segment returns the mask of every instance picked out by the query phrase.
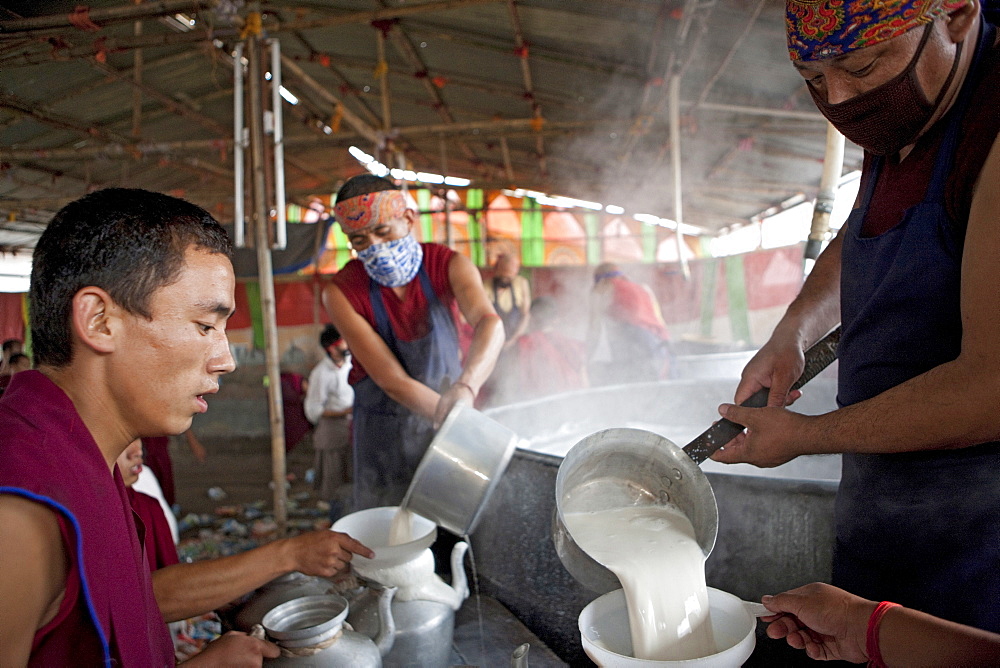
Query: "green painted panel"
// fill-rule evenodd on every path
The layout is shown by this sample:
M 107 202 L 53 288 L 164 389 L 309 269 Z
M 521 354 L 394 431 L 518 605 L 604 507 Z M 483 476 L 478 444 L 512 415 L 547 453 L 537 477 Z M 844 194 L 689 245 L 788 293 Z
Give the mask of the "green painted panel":
M 724 261 L 727 287 L 730 323 L 733 340 L 750 342 L 750 335 L 743 255 L 727 256 Z
M 261 300 L 261 293 L 259 283 L 255 281 L 247 281 L 245 285 L 248 307 L 250 311 L 252 326 L 254 350 L 265 350 L 265 336 L 262 309 Z

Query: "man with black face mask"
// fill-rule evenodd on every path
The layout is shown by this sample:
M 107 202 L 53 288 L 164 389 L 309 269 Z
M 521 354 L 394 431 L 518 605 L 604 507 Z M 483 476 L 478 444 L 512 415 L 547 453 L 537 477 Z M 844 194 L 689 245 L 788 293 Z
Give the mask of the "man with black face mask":
M 775 466 L 802 454 L 845 453 L 837 504 L 833 583 L 870 600 L 891 600 L 944 618 L 1000 632 L 1000 421 L 995 406 L 1000 383 L 996 270 L 1000 247 L 1000 57 L 996 28 L 984 19 L 978 0 L 886 0 L 882 2 L 847 2 L 840 0 L 788 0 L 786 6 L 789 53 L 821 112 L 848 138 L 866 149 L 861 191 L 851 217 L 822 255 L 765 346 L 746 367 L 734 400 L 739 403 L 761 388 L 770 388 L 768 408 L 751 409 L 723 404 L 720 414 L 749 428 L 713 457 L 721 462 Z M 841 321 L 843 330 L 839 348 L 839 410 L 808 418 L 784 409 L 800 395 L 789 388 L 803 369 L 803 350 Z
M 406 206 L 405 195 L 389 180 L 365 174 L 348 180 L 338 193 L 334 213 L 358 257 L 348 262 L 324 291 L 323 299 L 331 320 L 353 353 L 353 365 L 348 379 L 356 391 L 353 413 L 354 465 L 354 510 L 400 504 L 416 468 L 433 437 L 435 425 L 439 425 L 457 402 L 471 403 L 493 368 L 504 339 L 503 325 L 486 296 L 478 270 L 469 259 L 440 244 L 419 243 L 410 235 L 417 214 Z M 474 331 L 466 355 L 461 355 L 458 336 L 459 310 Z

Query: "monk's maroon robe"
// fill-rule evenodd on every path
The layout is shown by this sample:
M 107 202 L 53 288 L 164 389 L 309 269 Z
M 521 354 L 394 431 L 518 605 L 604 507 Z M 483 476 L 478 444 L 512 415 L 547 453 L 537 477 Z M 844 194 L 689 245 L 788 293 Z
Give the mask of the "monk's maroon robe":
M 115 465 L 112 476 L 99 448 L 67 395 L 41 373 L 33 370 L 19 373 L 0 399 L 0 494 L 15 494 L 51 507 L 59 519 L 69 565 L 66 595 L 55 618 L 35 634 L 30 665 L 41 666 L 71 665 L 174 666 L 174 657 L 170 636 L 155 601 L 149 570 L 120 473 Z

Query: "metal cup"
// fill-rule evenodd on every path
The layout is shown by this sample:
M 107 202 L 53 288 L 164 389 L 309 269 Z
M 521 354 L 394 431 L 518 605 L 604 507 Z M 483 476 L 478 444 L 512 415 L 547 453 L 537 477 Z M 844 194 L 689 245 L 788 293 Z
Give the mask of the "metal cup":
M 556 508 L 553 520 L 553 541 L 560 560 L 574 578 L 589 589 L 602 594 L 622 587 L 613 573 L 586 554 L 575 542 L 565 523 L 565 514 L 647 505 L 673 505 L 683 511 L 692 523 L 699 546 L 707 558 L 714 547 L 718 531 L 718 509 L 712 488 L 702 470 L 682 449 L 666 438 L 649 431 L 626 428 L 615 428 L 597 432 L 579 441 L 565 456 L 556 476 Z
M 470 406 L 456 405 L 448 415 L 417 467 L 402 505 L 460 536 L 472 533 L 488 500 L 508 465 L 519 440 L 515 433 Z

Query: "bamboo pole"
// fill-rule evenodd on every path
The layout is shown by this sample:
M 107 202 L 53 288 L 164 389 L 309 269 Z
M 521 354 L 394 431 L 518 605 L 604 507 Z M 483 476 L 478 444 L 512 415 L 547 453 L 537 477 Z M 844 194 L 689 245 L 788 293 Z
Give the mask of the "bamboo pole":
M 86 16 L 92 22 L 102 27 L 112 24 L 134 21 L 185 12 L 196 11 L 209 8 L 216 4 L 216 0 L 161 0 L 159 1 L 148 1 L 138 5 L 132 4 L 107 8 L 97 8 L 89 10 Z M 67 13 L 25 18 L 0 20 L 0 35 L 5 39 L 37 38 L 38 34 L 20 35 L 22 31 L 28 32 L 58 28 L 69 28 L 75 26 Z
M 674 74 L 670 80 L 670 103 L 669 112 L 671 144 L 671 150 L 674 192 L 674 219 L 677 225 L 675 233 L 679 261 L 685 280 L 690 280 L 690 271 L 685 254 L 685 245 L 681 228 L 683 220 L 682 191 L 682 173 L 680 143 L 679 112 L 680 74 Z
M 533 127 L 536 131 L 535 141 L 537 158 L 539 166 L 539 173 L 544 179 L 548 173 L 544 136 L 537 130 L 541 129 L 543 118 L 541 107 L 536 97 L 529 61 L 529 48 L 523 37 L 523 31 L 515 0 L 507 0 L 508 11 L 510 15 L 515 39 L 515 51 L 519 56 L 519 61 L 525 93 L 525 98 L 531 101 L 532 116 L 534 123 Z
M 845 137 L 829 122 L 827 127 L 826 148 L 822 175 L 813 213 L 810 232 L 805 249 L 804 260 L 815 260 L 819 255 L 829 230 L 830 218 L 833 208 L 843 167 Z
M 502 156 L 506 177 L 512 184 L 515 180 L 515 176 L 508 143 L 506 136 L 500 136 L 500 143 Z
M 142 104 L 142 91 L 141 87 L 143 74 L 143 49 L 136 49 L 133 59 L 134 64 L 133 69 L 133 92 L 132 125 L 131 136 L 133 140 L 139 140 L 141 136 Z M 141 21 L 134 22 L 133 34 L 138 37 L 142 35 L 143 29 L 143 25 Z
M 287 527 L 287 506 L 285 446 L 274 285 L 272 261 L 268 231 L 269 218 L 265 186 L 265 136 L 263 122 L 263 98 L 262 43 L 258 36 L 250 36 L 246 41 L 246 56 L 248 60 L 248 79 L 250 143 L 254 230 L 262 313 L 264 319 L 266 372 L 269 382 L 267 387 L 271 434 L 272 472 L 274 511 L 279 536 L 284 535 Z
M 390 96 L 388 76 L 388 64 L 385 51 L 385 33 L 380 29 L 375 27 L 376 33 L 377 65 L 380 91 L 382 118 L 382 130 L 387 134 L 391 129 L 391 113 Z
M 332 105 L 339 105 L 343 113 L 343 120 L 361 136 L 376 144 L 379 140 L 378 131 L 346 107 L 341 99 L 334 95 L 307 73 L 292 59 L 285 55 L 281 55 L 282 67 L 310 91 L 320 97 L 326 102 Z

